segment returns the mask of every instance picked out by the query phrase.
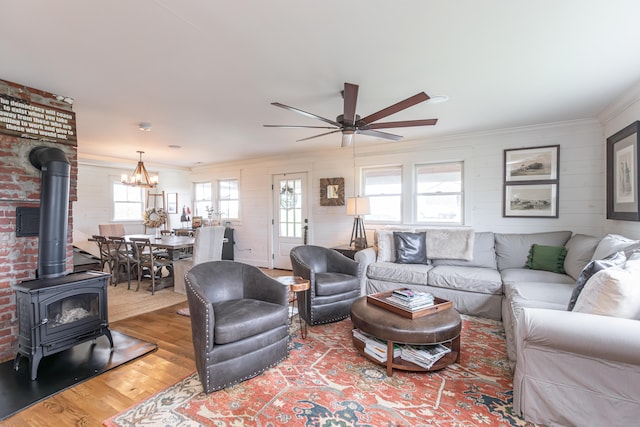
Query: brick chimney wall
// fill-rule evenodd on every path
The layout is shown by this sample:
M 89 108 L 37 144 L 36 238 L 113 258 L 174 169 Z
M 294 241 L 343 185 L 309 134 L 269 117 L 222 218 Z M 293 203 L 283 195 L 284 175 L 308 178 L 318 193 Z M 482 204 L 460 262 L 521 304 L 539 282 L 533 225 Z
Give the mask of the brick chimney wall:
M 16 237 L 16 207 L 40 207 L 40 171 L 31 164 L 28 157 L 32 148 L 39 146 L 49 146 L 61 149 L 65 154 L 71 165 L 71 173 L 69 205 L 69 220 L 67 242 L 66 271 L 70 274 L 73 270 L 73 256 L 72 233 L 73 225 L 72 202 L 77 201 L 77 145 L 76 140 L 64 143 L 59 143 L 43 141 L 0 133 L 0 362 L 14 358 L 17 352 L 18 325 L 13 284 L 36 278 L 38 247 L 38 237 Z M 71 104 L 57 100 L 54 94 L 45 92 L 2 80 L 0 80 L 0 94 L 43 105 L 72 112 Z

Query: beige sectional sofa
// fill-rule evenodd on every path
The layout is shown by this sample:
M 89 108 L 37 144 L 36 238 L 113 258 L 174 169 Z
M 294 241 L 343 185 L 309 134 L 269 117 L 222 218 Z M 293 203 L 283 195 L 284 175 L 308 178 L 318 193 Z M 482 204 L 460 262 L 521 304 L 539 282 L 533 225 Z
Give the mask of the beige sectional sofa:
M 354 258 L 362 264 L 365 272 L 362 283 L 362 294 L 369 294 L 402 287 L 431 292 L 436 296 L 453 301 L 455 308 L 462 313 L 504 321 L 509 361 L 514 371 L 514 409 L 528 421 L 548 425 L 634 425 L 640 422 L 640 353 L 640 255 L 630 255 L 636 250 L 637 242 L 615 235 L 608 235 L 602 238 L 561 231 L 538 233 L 505 233 L 475 232 L 467 242 L 467 250 L 458 251 L 457 259 L 429 259 L 427 264 L 398 264 L 393 261 L 393 230 L 376 231 L 375 246 L 358 252 Z M 625 314 L 621 317 L 567 310 L 580 273 L 593 260 L 603 259 L 619 251 L 625 251 L 629 259 L 620 269 L 637 285 L 637 291 L 627 288 Z M 527 268 L 527 260 L 533 244 L 551 247 L 566 247 L 566 255 L 562 262 L 565 272 L 561 273 Z M 421 231 L 411 229 L 394 231 Z

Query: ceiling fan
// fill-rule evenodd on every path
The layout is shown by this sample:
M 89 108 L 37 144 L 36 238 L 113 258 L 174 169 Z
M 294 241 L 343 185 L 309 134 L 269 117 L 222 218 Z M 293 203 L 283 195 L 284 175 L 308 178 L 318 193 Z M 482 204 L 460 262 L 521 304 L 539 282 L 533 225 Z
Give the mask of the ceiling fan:
M 298 140 L 305 141 L 338 132 L 342 132 L 342 147 L 349 146 L 352 142 L 355 134 L 362 134 L 394 141 L 400 140 L 403 136 L 379 131 L 378 129 L 396 128 L 418 126 L 426 126 L 435 125 L 438 119 L 429 119 L 374 123 L 379 120 L 422 102 L 431 99 L 424 91 L 363 118 L 356 114 L 356 106 L 359 86 L 355 84 L 345 83 L 342 93 L 344 100 L 344 107 L 343 114 L 338 115 L 335 121 L 292 107 L 276 102 L 270 104 L 298 113 L 308 117 L 320 120 L 333 126 L 271 125 L 264 125 L 264 127 L 283 128 L 300 128 L 331 129 L 331 131 Z

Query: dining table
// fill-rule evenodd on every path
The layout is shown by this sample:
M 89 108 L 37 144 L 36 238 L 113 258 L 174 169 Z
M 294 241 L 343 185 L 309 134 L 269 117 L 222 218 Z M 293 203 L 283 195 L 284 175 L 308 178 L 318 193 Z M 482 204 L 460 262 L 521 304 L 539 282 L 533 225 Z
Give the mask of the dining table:
M 172 263 L 182 258 L 190 256 L 192 251 L 184 251 L 193 248 L 196 237 L 169 235 L 162 235 L 160 236 L 144 234 L 134 234 L 130 235 L 125 235 L 125 240 L 130 241 L 131 238 L 148 238 L 152 249 L 163 249 L 167 251 L 167 257 Z M 168 269 L 168 276 L 164 277 L 158 277 L 156 280 L 156 290 L 174 286 L 173 264 Z
M 185 248 L 186 249 L 193 248 L 196 237 L 171 235 L 164 235 L 156 237 L 156 235 L 140 234 L 124 235 L 124 237 L 128 242 L 132 238 L 148 238 L 152 248 L 162 249 L 166 249 L 171 260 L 175 261 L 181 258 Z

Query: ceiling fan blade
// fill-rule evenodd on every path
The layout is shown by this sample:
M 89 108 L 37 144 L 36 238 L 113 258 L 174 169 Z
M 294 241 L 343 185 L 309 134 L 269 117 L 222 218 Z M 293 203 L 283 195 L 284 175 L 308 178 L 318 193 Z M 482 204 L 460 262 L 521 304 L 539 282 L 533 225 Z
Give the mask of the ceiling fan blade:
M 317 135 L 301 139 L 297 140 L 296 142 L 306 141 L 312 139 L 327 135 L 342 131 L 340 130 L 342 129 L 339 129 L 335 130 Z
M 355 124 L 357 99 L 359 86 L 354 84 L 349 83 L 345 83 L 343 95 L 344 99 L 343 119 L 345 125 L 352 126 Z
M 389 133 L 372 130 L 362 129 L 358 129 L 357 132 L 358 134 L 362 134 L 374 137 L 397 141 L 401 140 L 403 138 L 402 136 Z
M 323 126 L 311 126 L 291 125 L 263 125 L 263 127 L 276 128 L 306 128 L 327 129 L 335 129 L 335 127 Z
M 333 125 L 337 127 L 341 127 L 341 125 L 334 121 L 302 110 L 282 104 L 274 101 L 271 105 L 273 105 L 285 109 L 304 115 L 308 117 L 320 120 Z
M 423 126 L 428 126 L 437 124 L 438 119 L 425 119 L 423 120 L 397 121 L 395 122 L 373 123 L 359 128 L 364 130 L 373 129 L 398 128 L 402 127 Z
M 383 118 L 403 110 L 419 103 L 426 101 L 431 98 L 424 92 L 421 92 L 411 97 L 406 99 L 386 108 L 361 119 L 360 123 L 369 124 Z

